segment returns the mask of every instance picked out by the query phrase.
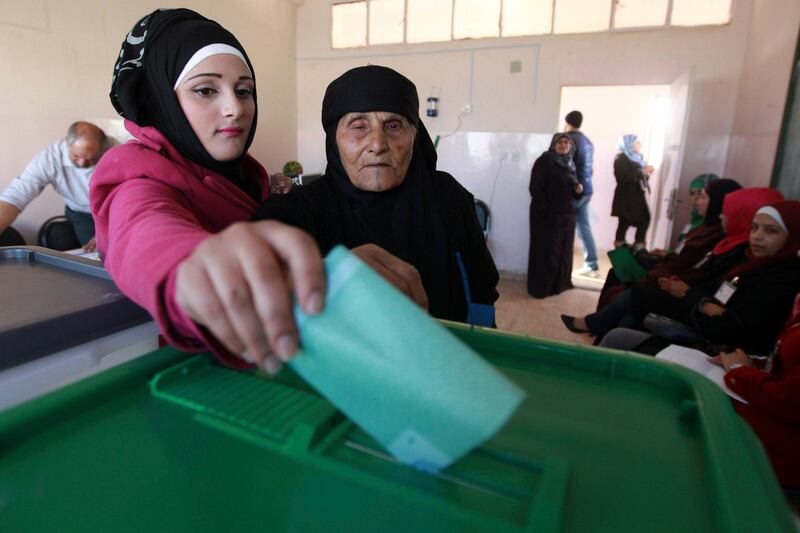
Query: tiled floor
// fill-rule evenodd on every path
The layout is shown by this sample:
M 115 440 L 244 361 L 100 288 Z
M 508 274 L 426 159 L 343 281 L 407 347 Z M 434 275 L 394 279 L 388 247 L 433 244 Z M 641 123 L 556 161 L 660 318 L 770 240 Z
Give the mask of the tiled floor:
M 561 340 L 590 345 L 592 340 L 588 335 L 572 333 L 566 329 L 560 319 L 560 314 L 582 315 L 592 312 L 595 308 L 599 293 L 593 290 L 577 288 L 543 299 L 537 299 L 528 295 L 525 280 L 501 279 L 499 286 L 500 298 L 497 303 L 497 324 L 499 329 L 531 336 Z
M 497 303 L 497 321 L 498 329 L 533 336 L 590 345 L 593 339 L 585 334 L 575 334 L 566 329 L 560 319 L 560 314 L 584 315 L 594 311 L 604 278 L 610 267 L 606 254 L 601 252 L 600 267 L 601 278 L 595 279 L 579 276 L 573 276 L 573 283 L 577 288 L 543 299 L 537 299 L 527 295 L 526 280 L 517 276 L 503 276 L 498 287 L 500 298 Z M 573 262 L 574 268 L 579 268 L 583 263 L 583 258 L 577 250 Z

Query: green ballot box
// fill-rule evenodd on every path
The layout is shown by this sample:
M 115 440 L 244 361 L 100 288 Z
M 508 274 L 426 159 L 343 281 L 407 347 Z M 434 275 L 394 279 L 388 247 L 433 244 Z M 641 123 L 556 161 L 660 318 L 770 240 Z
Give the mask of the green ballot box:
M 447 328 L 526 392 L 522 405 L 494 437 L 439 473 L 419 471 L 397 461 L 289 369 L 274 378 L 224 368 L 207 355 L 186 355 L 166 347 L 0 413 L 0 532 L 163 532 L 278 531 L 301 532 L 625 532 L 794 531 L 791 516 L 760 445 L 717 387 L 688 370 L 649 358 L 448 324 Z

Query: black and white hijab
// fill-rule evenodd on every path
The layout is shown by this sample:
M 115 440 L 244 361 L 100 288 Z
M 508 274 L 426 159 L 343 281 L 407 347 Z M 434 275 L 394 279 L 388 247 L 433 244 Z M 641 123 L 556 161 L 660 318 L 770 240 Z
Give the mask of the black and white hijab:
M 251 144 L 255 133 L 257 120 L 257 103 L 255 87 L 252 93 L 256 108 L 243 154 L 235 160 L 222 162 L 215 159 L 207 152 L 193 130 L 182 110 L 175 91 L 187 73 L 204 59 L 212 55 L 223 53 L 237 56 L 244 62 L 255 80 L 254 69 L 243 47 L 233 35 L 216 22 L 208 19 L 189 9 L 159 9 L 147 15 L 137 22 L 123 41 L 112 79 L 110 98 L 119 115 L 141 126 L 152 126 L 159 130 L 182 155 L 191 161 L 226 177 L 255 199 L 260 199 L 259 185 L 243 176 L 242 165 L 247 149 Z

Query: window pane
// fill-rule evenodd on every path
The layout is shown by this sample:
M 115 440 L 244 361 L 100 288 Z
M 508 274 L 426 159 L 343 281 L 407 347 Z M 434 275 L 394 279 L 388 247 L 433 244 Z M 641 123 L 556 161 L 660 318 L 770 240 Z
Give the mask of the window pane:
M 359 46 L 366 46 L 366 40 L 367 19 L 366 1 L 351 3 L 332 5 L 332 44 L 333 48 L 341 48 Z
M 370 0 L 369 5 L 369 40 L 370 44 L 402 43 L 404 35 L 404 0 Z
M 720 24 L 727 24 L 730 20 L 731 0 L 673 0 L 673 5 L 671 21 L 672 25 L 692 26 L 697 25 Z
M 553 0 L 503 0 L 502 29 L 502 36 L 507 37 L 511 36 L 545 34 L 551 33 Z
M 453 36 L 456 39 L 472 38 L 495 37 L 499 36 L 500 0 L 455 0 L 454 9 Z
M 452 6 L 452 0 L 407 0 L 407 42 L 411 43 L 418 42 L 443 41 L 451 40 Z
M 611 0 L 556 0 L 555 13 L 554 33 L 572 33 L 605 31 L 609 29 L 609 25 L 611 6 Z
M 651 26 L 660 26 L 665 24 L 668 5 L 668 0 L 621 0 L 616 3 L 616 8 L 614 18 L 614 28 L 644 27 Z

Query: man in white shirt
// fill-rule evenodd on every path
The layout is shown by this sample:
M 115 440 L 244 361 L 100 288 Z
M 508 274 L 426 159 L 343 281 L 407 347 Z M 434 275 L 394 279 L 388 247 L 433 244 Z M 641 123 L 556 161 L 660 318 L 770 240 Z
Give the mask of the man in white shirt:
M 98 161 L 105 151 L 117 142 L 113 139 L 106 136 L 102 129 L 91 123 L 79 121 L 69 127 L 67 137 L 47 147 L 30 162 L 19 177 L 15 178 L 0 196 L 0 233 L 10 226 L 17 217 L 42 191 L 49 183 L 66 202 L 65 215 L 73 224 L 79 241 L 86 251 L 95 251 L 94 224 L 90 211 L 89 200 L 89 184 L 91 176 Z

